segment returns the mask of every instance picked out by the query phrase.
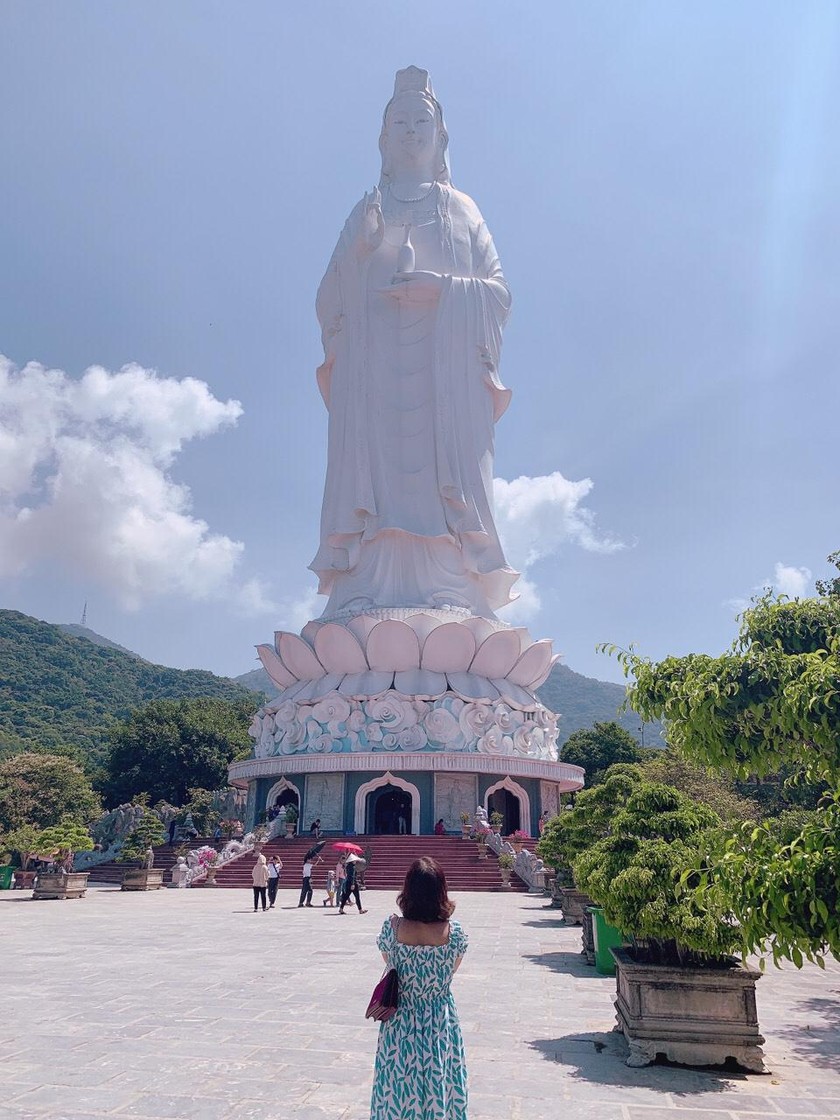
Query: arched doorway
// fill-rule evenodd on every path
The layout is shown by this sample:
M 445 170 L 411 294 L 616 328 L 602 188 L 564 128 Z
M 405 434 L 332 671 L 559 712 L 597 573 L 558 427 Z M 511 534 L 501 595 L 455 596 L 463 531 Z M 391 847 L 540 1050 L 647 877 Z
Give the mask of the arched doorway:
M 412 800 L 409 793 L 389 783 L 371 792 L 367 795 L 365 832 L 371 834 L 406 834 L 411 832 Z
M 299 791 L 295 785 L 285 779 L 281 779 L 271 789 L 268 794 L 265 815 L 269 822 L 283 816 L 287 806 L 291 804 L 300 812 L 301 800 Z
M 408 797 L 407 833 L 418 835 L 420 831 L 420 791 L 415 785 L 403 778 L 386 771 L 359 786 L 355 795 L 354 818 L 354 828 L 357 834 L 364 834 L 375 821 L 370 819 L 370 795 L 386 787 L 406 793 Z
M 519 798 L 507 789 L 498 789 L 488 797 L 488 815 L 497 812 L 502 814 L 504 821 L 501 831 L 503 835 L 509 835 L 516 830 L 521 828 L 521 814 Z
M 503 834 L 507 835 L 519 828 L 526 832 L 530 832 L 530 822 L 531 816 L 530 799 L 526 790 L 508 775 L 490 787 L 485 793 L 485 806 L 489 815 L 496 810 L 504 817 L 502 828 Z

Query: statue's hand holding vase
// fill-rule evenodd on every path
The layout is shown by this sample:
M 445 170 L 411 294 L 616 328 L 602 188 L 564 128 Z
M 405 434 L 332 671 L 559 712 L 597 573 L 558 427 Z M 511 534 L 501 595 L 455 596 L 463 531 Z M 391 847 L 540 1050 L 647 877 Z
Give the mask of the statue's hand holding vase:
M 380 293 L 408 304 L 421 304 L 436 303 L 439 299 L 442 292 L 445 279 L 443 275 L 435 272 L 419 270 L 411 272 L 396 272 L 392 280 L 391 286 L 380 289 Z

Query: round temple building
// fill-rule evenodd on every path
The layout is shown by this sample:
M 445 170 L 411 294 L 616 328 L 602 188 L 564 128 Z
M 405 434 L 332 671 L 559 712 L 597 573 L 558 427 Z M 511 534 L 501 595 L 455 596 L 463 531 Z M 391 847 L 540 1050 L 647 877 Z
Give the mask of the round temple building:
M 342 622 L 310 622 L 300 636 L 279 632 L 274 646 L 258 646 L 262 662 L 281 693 L 258 712 L 250 729 L 255 742 L 254 759 L 236 762 L 230 768 L 231 781 L 248 787 L 248 828 L 292 802 L 298 810 L 303 829 L 318 818 L 324 831 L 346 834 L 431 833 L 440 819 L 447 831 L 460 831 L 462 814 L 472 817 L 478 805 L 504 815 L 504 830 L 537 834 L 540 815 L 557 813 L 560 795 L 583 786 L 583 770 L 557 761 L 557 718 L 534 695 L 554 662 L 549 641 L 532 642 L 526 631 L 454 610 L 409 610 L 405 608 L 373 611 Z

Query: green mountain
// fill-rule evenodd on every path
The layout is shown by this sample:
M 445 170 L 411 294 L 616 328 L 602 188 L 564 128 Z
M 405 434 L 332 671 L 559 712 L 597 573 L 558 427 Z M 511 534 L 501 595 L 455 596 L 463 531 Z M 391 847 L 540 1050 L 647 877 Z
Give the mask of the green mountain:
M 560 714 L 560 729 L 559 742 L 561 746 L 575 730 L 591 727 L 595 722 L 616 721 L 644 746 L 664 746 L 664 741 L 661 737 L 662 725 L 658 722 L 643 725 L 639 716 L 631 711 L 618 714 L 624 700 L 625 688 L 621 685 L 586 677 L 573 671 L 566 666 L 558 664 L 552 670 L 547 680 L 538 690 L 539 697 L 548 708 Z M 238 683 L 252 691 L 262 691 L 271 699 L 279 693 L 277 688 L 261 667 L 234 678 Z
M 14 611 L 0 610 L 0 757 L 31 749 L 68 751 L 79 756 L 88 767 L 95 768 L 104 759 L 109 729 L 115 721 L 152 700 L 208 697 L 232 700 L 252 695 L 242 685 L 204 671 L 185 671 L 154 665 L 87 630 L 80 637 L 65 628 L 49 624 Z M 255 709 L 262 701 L 262 696 L 252 696 Z
M 144 659 L 132 651 L 80 624 L 56 624 L 57 628 L 70 635 L 81 638 L 105 648 L 117 650 L 131 657 L 142 661 Z

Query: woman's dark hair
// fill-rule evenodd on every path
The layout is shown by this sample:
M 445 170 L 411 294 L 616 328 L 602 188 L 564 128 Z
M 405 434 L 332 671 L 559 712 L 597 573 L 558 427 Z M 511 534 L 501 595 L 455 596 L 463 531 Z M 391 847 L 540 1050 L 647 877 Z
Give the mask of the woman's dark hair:
M 435 859 L 429 857 L 422 857 L 413 862 L 407 872 L 402 890 L 397 899 L 397 903 L 405 919 L 429 923 L 447 921 L 455 909 L 455 903 L 449 899 L 444 871 Z

